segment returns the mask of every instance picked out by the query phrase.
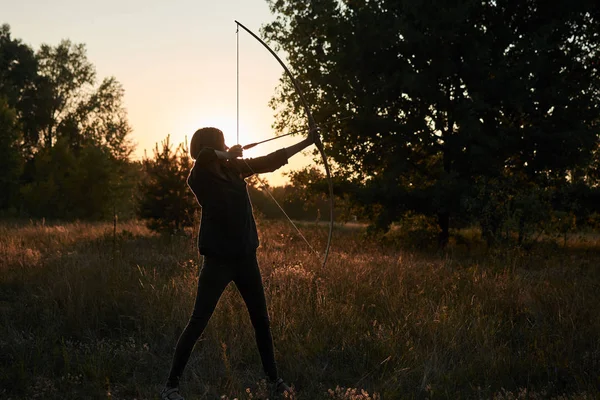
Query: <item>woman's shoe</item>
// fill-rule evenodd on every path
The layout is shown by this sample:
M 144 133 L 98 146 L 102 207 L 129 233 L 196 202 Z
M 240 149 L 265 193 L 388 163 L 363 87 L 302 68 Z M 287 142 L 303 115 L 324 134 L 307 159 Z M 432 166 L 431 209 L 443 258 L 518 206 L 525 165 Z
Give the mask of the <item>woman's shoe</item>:
M 291 387 L 284 382 L 282 378 L 278 378 L 277 380 L 270 383 L 271 387 L 271 397 L 275 399 L 278 398 L 286 398 L 284 399 L 290 398 L 292 391 Z M 285 396 L 286 392 L 288 396 Z M 280 396 L 280 395 L 284 395 L 284 396 Z
M 165 387 L 161 392 L 161 400 L 184 400 L 184 399 L 179 393 L 179 389 L 177 388 L 171 388 Z

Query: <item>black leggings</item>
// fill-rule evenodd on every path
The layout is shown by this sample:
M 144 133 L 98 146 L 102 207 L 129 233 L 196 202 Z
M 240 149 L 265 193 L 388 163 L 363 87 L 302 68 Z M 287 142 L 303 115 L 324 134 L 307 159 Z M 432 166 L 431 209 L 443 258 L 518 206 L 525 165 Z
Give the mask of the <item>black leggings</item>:
M 264 370 L 269 379 L 273 381 L 277 379 L 277 369 L 274 357 L 273 344 L 261 275 L 256 258 L 256 254 L 252 254 L 239 258 L 204 257 L 204 263 L 198 279 L 198 290 L 193 312 L 187 325 L 179 338 L 176 348 L 171 369 L 167 383 L 168 387 L 178 387 L 181 376 L 196 342 L 204 330 L 225 288 L 231 281 L 235 283 L 246 304 L 255 332 L 255 336 Z

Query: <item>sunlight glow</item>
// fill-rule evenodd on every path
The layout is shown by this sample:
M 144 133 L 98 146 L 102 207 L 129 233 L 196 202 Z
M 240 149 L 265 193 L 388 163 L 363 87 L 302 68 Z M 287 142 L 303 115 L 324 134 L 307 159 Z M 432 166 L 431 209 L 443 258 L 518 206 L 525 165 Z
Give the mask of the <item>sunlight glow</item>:
M 236 125 L 235 115 L 233 118 L 224 114 L 213 114 L 204 116 L 200 116 L 189 114 L 183 119 L 179 120 L 174 127 L 177 134 L 173 134 L 177 140 L 182 142 L 186 140 L 190 141 L 195 131 L 201 128 L 208 127 L 214 127 L 223 131 L 226 145 L 229 146 L 236 144 Z
M 113 76 L 122 84 L 125 91 L 124 104 L 132 130 L 131 140 L 136 146 L 131 159 L 140 160 L 146 154 L 151 156 L 155 147 L 169 135 L 172 146 L 188 141 L 199 127 L 215 126 L 224 132 L 226 144 L 231 146 L 237 143 L 237 105 L 239 101 L 239 144 L 244 145 L 276 136 L 272 128 L 275 113 L 268 105 L 282 74 L 282 69 L 269 53 L 250 35 L 239 35 L 239 88 L 236 88 L 237 69 L 236 28 L 234 20 L 238 19 L 257 34 L 264 23 L 273 20 L 265 0 L 222 0 L 207 7 L 205 3 L 174 0 L 169 3 L 153 0 L 123 4 L 116 0 L 108 0 L 100 5 L 91 6 L 78 0 L 62 0 L 57 3 L 38 0 L 3 3 L 1 23 L 9 23 L 14 38 L 19 38 L 37 50 L 43 42 L 55 46 L 64 38 L 85 44 L 89 60 L 96 67 L 98 79 Z M 258 157 L 297 142 L 300 136 L 270 142 L 246 151 L 244 157 Z M 283 168 L 264 177 L 270 182 L 282 185 L 286 180 L 282 173 L 312 161 L 298 154 Z
M 240 121 L 239 134 L 239 144 L 237 138 L 237 122 L 234 116 L 225 113 L 211 113 L 204 115 L 199 115 L 191 113 L 177 119 L 172 136 L 174 141 L 178 143 L 187 141 L 189 143 L 195 131 L 201 128 L 208 127 L 214 127 L 223 131 L 226 145 L 230 147 L 236 144 L 243 145 L 268 138 L 269 132 L 263 133 L 263 135 L 255 135 L 256 127 L 246 126 Z

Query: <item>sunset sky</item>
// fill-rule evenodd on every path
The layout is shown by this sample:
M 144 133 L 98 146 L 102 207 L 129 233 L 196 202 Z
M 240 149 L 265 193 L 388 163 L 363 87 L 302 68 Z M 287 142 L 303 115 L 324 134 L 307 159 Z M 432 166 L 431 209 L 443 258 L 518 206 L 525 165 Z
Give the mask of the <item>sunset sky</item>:
M 265 0 L 166 1 L 150 0 L 108 0 L 93 3 L 77 0 L 24 0 L 18 1 L 0 0 L 0 23 L 9 23 L 13 38 L 18 38 L 38 51 L 42 43 L 56 45 L 63 39 L 85 44 L 89 60 L 96 66 L 98 80 L 113 75 L 125 88 L 125 105 L 133 131 L 132 138 L 138 145 L 133 157 L 141 159 L 145 149 L 152 155 L 152 147 L 170 134 L 174 143 L 182 142 L 198 128 L 205 126 L 215 126 L 225 131 L 226 143 L 232 146 L 236 141 L 236 19 L 258 34 L 261 26 L 273 19 Z M 283 71 L 274 58 L 251 36 L 240 30 L 240 143 L 244 144 L 275 136 L 272 126 L 274 112 L 267 104 Z M 248 151 L 245 156 L 257 156 L 298 141 L 297 137 L 277 140 Z M 310 157 L 297 156 L 281 172 L 299 168 L 311 162 Z M 266 176 L 271 184 L 282 184 L 286 180 L 277 172 Z

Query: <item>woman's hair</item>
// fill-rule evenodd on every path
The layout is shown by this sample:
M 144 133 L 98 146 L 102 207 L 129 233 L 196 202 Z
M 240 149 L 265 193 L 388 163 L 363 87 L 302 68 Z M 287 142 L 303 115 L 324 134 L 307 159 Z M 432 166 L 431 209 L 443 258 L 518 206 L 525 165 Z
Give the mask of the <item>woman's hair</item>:
M 195 160 L 202 149 L 206 147 L 211 148 L 218 150 L 222 150 L 225 148 L 224 137 L 223 132 L 217 128 L 211 127 L 206 127 L 197 130 L 192 137 L 190 144 L 190 154 L 191 158 Z

